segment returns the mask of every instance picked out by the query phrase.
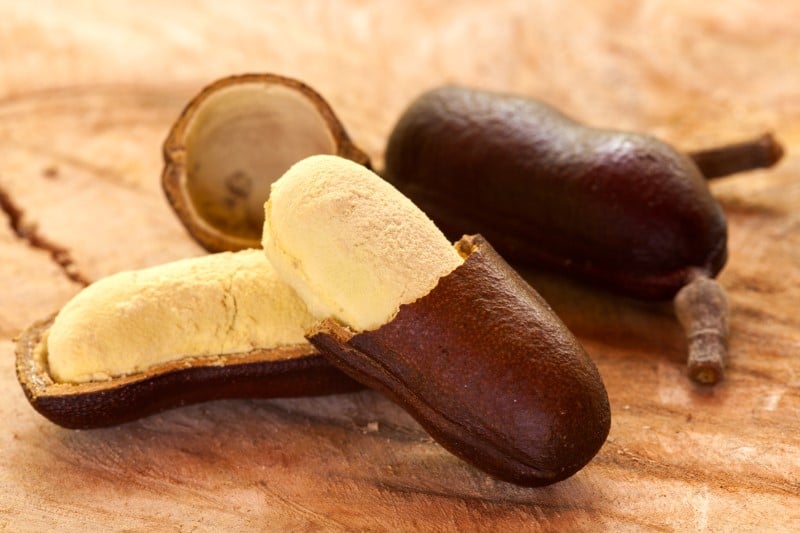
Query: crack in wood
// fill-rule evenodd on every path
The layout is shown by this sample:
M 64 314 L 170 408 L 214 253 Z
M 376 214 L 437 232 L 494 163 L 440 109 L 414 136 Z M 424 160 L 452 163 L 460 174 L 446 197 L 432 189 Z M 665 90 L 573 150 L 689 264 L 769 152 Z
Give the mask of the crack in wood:
M 36 224 L 27 222 L 25 218 L 24 210 L 15 202 L 7 189 L 0 184 L 0 208 L 8 218 L 8 224 L 16 236 L 34 248 L 46 252 L 52 260 L 56 263 L 67 278 L 86 287 L 92 282 L 79 271 L 68 249 L 41 235 L 38 231 Z

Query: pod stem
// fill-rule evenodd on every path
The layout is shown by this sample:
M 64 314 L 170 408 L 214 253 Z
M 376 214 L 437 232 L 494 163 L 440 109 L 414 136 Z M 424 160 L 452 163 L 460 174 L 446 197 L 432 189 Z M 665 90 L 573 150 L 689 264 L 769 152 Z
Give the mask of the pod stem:
M 674 300 L 674 305 L 677 317 L 683 328 L 689 344 L 689 351 L 687 365 L 690 378 L 699 384 L 712 385 L 721 380 L 723 376 L 728 344 L 728 312 L 727 297 L 721 285 L 704 274 L 698 274 L 678 292 Z
M 706 179 L 712 179 L 759 168 L 767 168 L 772 166 L 780 160 L 784 153 L 784 149 L 771 133 L 766 133 L 756 138 L 745 141 L 704 150 L 693 151 L 688 154 L 699 168 Z

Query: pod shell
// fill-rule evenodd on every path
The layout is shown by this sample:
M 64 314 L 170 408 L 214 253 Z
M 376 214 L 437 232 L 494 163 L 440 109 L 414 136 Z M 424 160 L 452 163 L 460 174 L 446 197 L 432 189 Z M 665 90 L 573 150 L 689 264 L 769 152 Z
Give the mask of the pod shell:
M 314 396 L 355 391 L 364 387 L 332 366 L 309 344 L 272 349 L 270 356 L 278 359 L 265 362 L 266 350 L 256 350 L 247 353 L 195 358 L 167 363 L 144 372 L 108 380 L 75 384 L 54 382 L 37 353 L 52 323 L 52 318 L 36 323 L 23 332 L 17 341 L 16 368 L 18 379 L 29 402 L 44 417 L 61 426 L 73 429 L 88 429 L 117 425 L 180 406 L 220 399 L 245 398 L 268 398 Z
M 162 188 L 170 205 L 191 236 L 209 252 L 233 251 L 260 247 L 260 238 L 249 239 L 232 235 L 206 221 L 198 212 L 187 190 L 187 183 L 190 179 L 187 158 L 187 138 L 192 120 L 209 98 L 222 90 L 242 84 L 259 84 L 266 87 L 278 85 L 295 91 L 315 107 L 324 121 L 335 143 L 335 154 L 371 168 L 370 157 L 353 143 L 344 126 L 326 100 L 312 88 L 299 80 L 271 73 L 249 73 L 229 76 L 217 80 L 205 87 L 188 102 L 171 128 L 162 146 L 164 165 L 161 178 Z M 269 145 L 270 139 L 248 140 L 244 142 L 253 142 L 253 150 L 262 150 Z
M 693 161 L 657 139 L 644 135 L 590 128 L 579 124 L 551 107 L 531 99 L 455 87 L 443 87 L 424 94 L 409 106 L 394 128 L 387 147 L 384 177 L 420 206 L 450 238 L 473 232 L 483 233 L 506 259 L 566 273 L 639 299 L 670 299 L 698 269 L 713 278 L 724 266 L 727 256 L 727 229 L 725 216 Z
M 498 478 L 527 486 L 546 485 L 569 477 L 589 462 L 605 441 L 611 424 L 607 392 L 597 369 L 579 343 L 538 294 L 479 236 L 465 237 L 458 243 L 463 254 L 470 253 L 463 264 L 442 279 L 430 293 L 411 304 L 403 305 L 391 321 L 375 330 L 355 333 L 330 318 L 317 325 L 307 338 L 333 363 L 359 381 L 386 394 L 404 408 L 447 450 Z

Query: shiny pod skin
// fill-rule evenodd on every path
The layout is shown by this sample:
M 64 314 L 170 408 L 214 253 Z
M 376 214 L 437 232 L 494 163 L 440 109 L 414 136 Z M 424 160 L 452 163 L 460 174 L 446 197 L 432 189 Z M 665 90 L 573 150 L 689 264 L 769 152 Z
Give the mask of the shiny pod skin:
M 639 299 L 669 299 L 698 272 L 713 278 L 725 264 L 727 235 L 726 218 L 692 159 L 658 140 L 645 135 L 590 128 L 577 123 L 551 107 L 530 99 L 457 87 L 445 87 L 423 94 L 406 110 L 394 128 L 387 147 L 384 177 L 420 206 L 449 237 L 480 231 L 507 260 L 547 267 Z
M 456 245 L 465 259 L 464 263 L 442 279 L 430 293 L 411 303 L 403 305 L 392 320 L 376 329 L 357 333 L 334 319 L 322 320 L 306 337 L 333 363 L 359 381 L 383 392 L 407 410 L 441 445 L 459 457 L 498 478 L 525 486 L 542 486 L 568 478 L 589 462 L 605 441 L 610 427 L 609 401 L 601 377 L 582 347 L 537 293 L 479 236 L 465 237 Z

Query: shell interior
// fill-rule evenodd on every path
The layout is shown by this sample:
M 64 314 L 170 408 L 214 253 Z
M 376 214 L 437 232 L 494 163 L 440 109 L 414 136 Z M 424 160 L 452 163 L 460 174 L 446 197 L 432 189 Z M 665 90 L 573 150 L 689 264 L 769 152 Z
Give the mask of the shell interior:
M 336 141 L 327 122 L 315 104 L 306 95 L 289 86 L 254 82 L 233 85 L 221 89 L 208 96 L 198 108 L 186 130 L 186 182 L 187 191 L 196 212 L 209 225 L 236 237 L 260 240 L 264 216 L 263 205 L 269 195 L 270 185 L 294 163 L 310 155 L 336 153 Z

